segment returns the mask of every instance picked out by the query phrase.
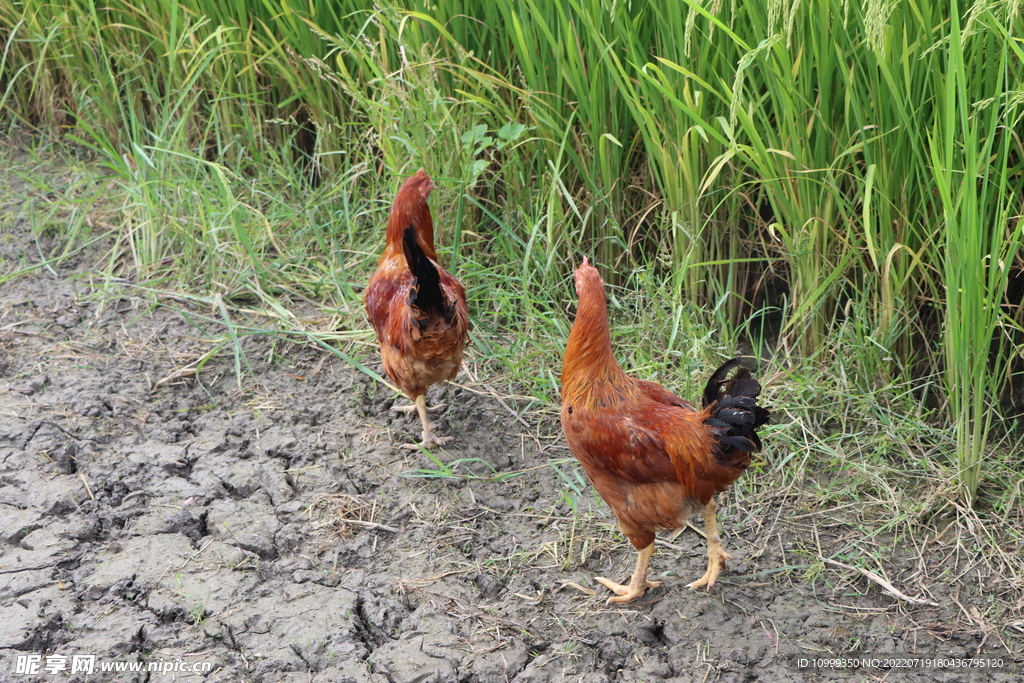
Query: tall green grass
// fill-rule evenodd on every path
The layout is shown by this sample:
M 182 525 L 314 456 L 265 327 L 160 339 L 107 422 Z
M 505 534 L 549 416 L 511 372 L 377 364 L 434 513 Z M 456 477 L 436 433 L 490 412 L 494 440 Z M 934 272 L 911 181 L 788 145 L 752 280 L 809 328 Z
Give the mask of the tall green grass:
M 122 189 L 119 275 L 161 280 L 229 298 L 311 297 L 358 316 L 358 289 L 371 267 L 396 179 L 424 165 L 440 182 L 435 196 L 443 255 L 457 264 L 474 300 L 478 350 L 492 367 L 510 372 L 541 402 L 555 399 L 559 348 L 542 342 L 566 336 L 567 274 L 584 253 L 597 260 L 609 282 L 666 299 L 650 309 L 669 320 L 664 357 L 635 361 L 657 373 L 687 361 L 686 329 L 710 330 L 723 347 L 744 343 L 782 365 L 837 369 L 854 388 L 881 401 L 883 386 L 915 387 L 920 408 L 957 430 L 955 460 L 967 498 L 976 499 L 988 443 L 1013 372 L 1024 314 L 1007 287 L 1024 272 L 1019 250 L 1024 177 L 1020 125 L 1024 22 L 1017 2 L 976 3 L 965 9 L 943 3 L 747 2 L 565 0 L 295 3 L 291 0 L 158 2 L 152 0 L 0 2 L 0 95 L 4 124 L 50 129 L 94 149 Z
M 930 137 L 932 165 L 943 211 L 943 229 L 937 241 L 946 289 L 944 350 L 947 387 L 956 436 L 962 488 L 969 502 L 975 496 L 980 480 L 981 466 L 1007 362 L 1005 337 L 995 334 L 1005 315 L 1002 308 L 1008 275 L 1022 241 L 1021 194 L 1005 170 L 1015 163 L 1020 175 L 1020 147 L 1015 135 L 1021 116 L 1022 92 L 1006 93 L 1005 80 L 1016 76 L 1009 67 L 1011 61 L 1019 63 L 1024 51 L 1005 35 L 991 13 L 972 15 L 963 30 L 958 15 L 952 15 L 944 90 Z M 981 91 L 996 94 L 985 100 L 972 99 L 968 87 L 982 84 Z

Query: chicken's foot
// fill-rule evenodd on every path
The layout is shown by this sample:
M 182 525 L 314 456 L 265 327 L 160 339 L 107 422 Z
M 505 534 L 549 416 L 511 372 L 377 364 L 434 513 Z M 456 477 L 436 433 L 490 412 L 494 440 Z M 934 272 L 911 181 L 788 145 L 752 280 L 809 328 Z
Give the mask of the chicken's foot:
M 644 595 L 648 588 L 655 588 L 661 586 L 661 581 L 652 581 L 646 580 L 649 562 L 654 551 L 653 541 L 649 546 L 639 551 L 637 564 L 628 585 L 621 585 L 602 577 L 595 577 L 597 581 L 617 594 L 607 600 L 607 604 L 631 602 Z
M 426 394 L 416 397 L 414 406 L 418 411 L 423 427 L 421 444 L 404 444 L 400 448 L 411 450 L 418 450 L 421 448 L 429 449 L 434 447 L 443 445 L 453 440 L 453 437 L 442 437 L 435 435 L 433 430 L 434 426 L 428 419 L 427 415 L 429 411 L 426 404 Z
M 390 409 L 394 411 L 404 413 L 408 415 L 418 410 L 417 406 L 414 402 L 413 404 L 398 406 L 393 405 Z M 426 409 L 427 413 L 432 414 L 439 412 L 447 406 L 447 403 L 440 403 L 433 406 L 428 406 Z
M 722 570 L 731 556 L 725 551 L 718 532 L 716 513 L 717 508 L 713 497 L 710 502 L 705 506 L 702 512 L 708 544 L 708 569 L 702 577 L 688 585 L 689 589 L 694 589 L 705 586 L 709 589 L 713 587 Z

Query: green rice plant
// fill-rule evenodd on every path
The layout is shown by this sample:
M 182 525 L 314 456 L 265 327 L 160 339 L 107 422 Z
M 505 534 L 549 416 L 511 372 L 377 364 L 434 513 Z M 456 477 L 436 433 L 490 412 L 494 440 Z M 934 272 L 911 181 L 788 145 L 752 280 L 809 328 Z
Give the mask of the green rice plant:
M 946 296 L 944 334 L 945 383 L 949 396 L 949 408 L 956 436 L 956 450 L 961 490 L 969 503 L 976 497 L 991 426 L 998 413 L 998 392 L 1007 362 L 1003 335 L 995 335 L 1003 315 L 1001 308 L 1011 265 L 1021 244 L 1021 183 L 998 171 L 1009 167 L 1011 155 L 1020 154 L 1020 141 L 1013 133 L 1021 121 L 1019 94 L 1012 92 L 1010 62 L 1021 58 L 1019 46 L 1011 53 L 1011 41 L 1000 39 L 1008 34 L 989 11 L 973 20 L 981 26 L 963 28 L 954 4 L 948 39 L 943 46 L 948 61 L 946 83 L 928 145 L 943 210 L 943 224 L 936 262 L 941 263 Z M 977 100 L 976 92 L 994 95 Z
M 714 131 L 712 85 L 682 64 L 706 65 L 702 71 L 710 74 L 723 51 L 713 40 L 699 40 L 695 50 L 691 41 L 696 4 L 688 13 L 669 3 L 652 3 L 645 31 L 641 31 L 638 23 L 618 22 L 611 42 L 629 47 L 623 60 L 616 59 L 610 50 L 619 92 L 636 121 L 661 205 L 652 204 L 634 232 L 644 231 L 645 241 L 668 253 L 675 286 L 673 296 L 676 301 L 713 301 L 723 294 L 745 290 L 738 281 L 741 252 L 734 219 L 719 225 L 718 218 L 724 214 L 734 217 L 742 195 L 732 192 L 708 196 L 704 193 L 721 167 L 709 169 L 710 161 L 721 155 L 726 142 Z M 653 42 L 656 46 L 653 60 L 647 46 Z M 729 308 L 738 315 L 740 305 Z
M 538 3 L 531 0 L 520 3 L 503 0 L 496 3 L 508 32 L 516 68 L 527 85 L 532 123 L 546 139 L 549 156 L 563 158 L 568 165 L 559 168 L 560 181 L 578 203 L 582 195 L 597 212 L 581 236 L 583 245 L 593 244 L 593 255 L 599 263 L 612 265 L 627 247 L 621 221 L 630 175 L 630 166 L 635 150 L 627 141 L 632 139 L 633 121 L 616 97 L 617 87 L 608 68 L 608 48 L 602 37 L 617 23 L 633 21 L 628 3 L 618 3 L 609 7 L 599 0 L 571 0 L 555 3 Z M 606 270 L 605 277 L 618 277 Z
M 649 95 L 635 100 L 647 103 L 646 119 L 662 127 L 669 121 L 676 131 L 654 142 L 651 159 L 667 146 L 662 140 L 704 139 L 699 148 L 714 153 L 702 159 L 699 153 L 665 167 L 662 177 L 689 179 L 684 192 L 665 192 L 678 203 L 697 202 L 689 223 L 724 228 L 704 231 L 700 241 L 688 234 L 675 250 L 677 271 L 686 269 L 682 257 L 707 250 L 707 265 L 724 269 L 713 281 L 728 284 L 717 292 L 743 296 L 753 279 L 750 267 L 740 268 L 749 257 L 735 224 L 737 215 L 761 214 L 767 250 L 780 249 L 793 303 L 786 327 L 798 338 L 802 351 L 817 348 L 846 288 L 865 284 L 859 275 L 865 256 L 870 256 L 887 289 L 879 315 L 891 319 L 895 302 L 905 298 L 892 286 L 909 282 L 908 272 L 918 263 L 890 234 L 894 197 L 877 189 L 877 177 L 894 169 L 864 162 L 865 157 L 888 148 L 915 149 L 866 132 L 880 127 L 875 122 L 900 111 L 881 108 L 885 100 L 879 77 L 867 81 L 853 69 L 861 69 L 868 75 L 888 68 L 888 59 L 907 59 L 880 51 L 867 53 L 856 29 L 870 22 L 872 17 L 854 13 L 847 32 L 832 32 L 837 8 L 827 4 L 786 10 L 774 17 L 761 6 L 743 5 L 730 17 L 716 16 L 698 3 L 691 3 L 685 32 L 700 36 L 642 66 L 640 82 L 654 88 L 662 102 Z M 880 222 L 888 233 L 872 239 L 873 226 Z M 907 129 L 907 115 L 886 131 Z M 739 35 L 767 36 L 755 45 Z M 858 99 L 864 82 L 871 84 L 865 99 Z M 699 45 L 699 58 L 691 59 L 691 44 Z M 703 178 L 693 171 L 705 167 Z

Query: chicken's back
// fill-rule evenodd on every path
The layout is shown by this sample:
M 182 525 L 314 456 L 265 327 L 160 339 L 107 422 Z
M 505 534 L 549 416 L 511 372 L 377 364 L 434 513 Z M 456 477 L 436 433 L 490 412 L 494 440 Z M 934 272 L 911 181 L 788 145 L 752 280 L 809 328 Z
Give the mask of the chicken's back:
M 420 311 L 409 303 L 417 281 L 400 254 L 397 258 L 382 261 L 371 279 L 365 295 L 366 309 L 379 341 L 385 372 L 410 398 L 422 394 L 433 384 L 454 379 L 460 367 L 468 326 L 468 309 L 466 305 L 464 288 L 454 277 L 439 267 L 440 285 L 446 303 L 454 313 L 449 321 L 442 315 L 422 316 Z

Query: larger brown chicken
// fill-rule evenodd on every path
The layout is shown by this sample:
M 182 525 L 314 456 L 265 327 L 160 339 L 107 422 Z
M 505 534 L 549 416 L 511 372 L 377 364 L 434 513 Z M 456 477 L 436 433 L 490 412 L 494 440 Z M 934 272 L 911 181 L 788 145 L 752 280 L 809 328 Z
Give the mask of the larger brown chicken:
M 568 444 L 600 495 L 614 512 L 621 529 L 640 554 L 628 586 L 620 585 L 600 576 L 597 580 L 618 595 L 609 598 L 608 603 L 630 603 L 661 582 L 647 580 L 648 565 L 654 550 L 655 529 L 680 529 L 692 515 L 702 511 L 708 542 L 708 568 L 703 577 L 689 584 L 689 588 L 712 587 L 730 557 L 724 550 L 717 528 L 714 494 L 723 491 L 739 477 L 750 462 L 750 452 L 761 448 L 755 429 L 768 421 L 768 411 L 755 404 L 761 385 L 734 359 L 717 369 L 705 387 L 702 411 L 653 382 L 630 378 L 616 362 L 612 350 L 603 284 L 597 270 L 584 259 L 575 276 L 579 304 L 563 361 L 561 420 Z
M 460 367 L 469 325 L 465 291 L 460 282 L 438 265 L 434 244 L 433 222 L 427 200 L 435 185 L 422 168 L 407 179 L 397 193 L 388 219 L 385 250 L 365 292 L 366 310 L 376 333 L 386 374 L 414 401 L 414 405 L 397 409 L 408 411 L 417 410 L 422 423 L 422 442 L 418 445 L 408 444 L 404 448 L 431 447 L 446 443 L 451 437 L 437 437 L 427 415 L 442 406 L 427 408 L 426 393 L 430 385 L 454 379 Z

